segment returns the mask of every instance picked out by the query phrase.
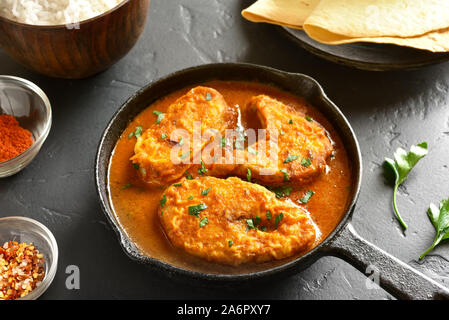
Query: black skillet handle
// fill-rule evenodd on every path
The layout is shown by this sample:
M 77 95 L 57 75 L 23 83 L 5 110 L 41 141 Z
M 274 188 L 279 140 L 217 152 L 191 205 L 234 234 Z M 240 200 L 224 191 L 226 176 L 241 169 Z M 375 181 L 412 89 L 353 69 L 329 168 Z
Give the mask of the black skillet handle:
M 330 254 L 341 258 L 348 262 L 358 269 L 363 273 L 368 274 L 372 280 L 378 279 L 381 287 L 397 298 L 402 299 L 426 300 L 433 299 L 449 299 L 449 289 L 441 285 L 427 276 L 410 267 L 410 266 L 377 247 L 359 236 L 350 222 L 346 227 L 327 244 L 325 250 Z M 373 283 L 369 281 L 367 286 Z

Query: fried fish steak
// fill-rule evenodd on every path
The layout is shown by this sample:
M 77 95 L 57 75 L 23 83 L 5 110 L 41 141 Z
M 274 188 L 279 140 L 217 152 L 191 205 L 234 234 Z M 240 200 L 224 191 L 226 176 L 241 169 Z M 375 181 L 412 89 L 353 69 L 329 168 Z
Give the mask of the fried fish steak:
M 259 140 L 245 150 L 234 150 L 234 160 L 239 156 L 246 161 L 235 165 L 223 164 L 226 160 L 224 156 L 219 163 L 209 165 L 208 175 L 218 176 L 235 175 L 245 179 L 249 173 L 257 182 L 268 185 L 278 185 L 289 182 L 299 185 L 307 183 L 325 170 L 326 162 L 333 151 L 333 144 L 324 128 L 317 122 L 291 107 L 266 95 L 252 97 L 246 109 L 257 115 L 261 124 L 261 128 L 266 130 L 266 137 L 263 145 Z
M 208 129 L 213 129 L 223 136 L 227 128 L 235 128 L 238 115 L 237 110 L 233 107 L 229 107 L 220 93 L 212 88 L 199 86 L 192 89 L 169 106 L 165 114 L 158 116 L 158 120 L 138 138 L 131 161 L 139 166 L 139 171 L 143 180 L 151 185 L 166 186 L 179 179 L 192 165 L 192 159 L 198 157 L 204 147 L 214 140 L 214 136 L 210 134 L 210 140 L 202 141 L 194 145 L 190 142 L 193 141 L 195 126 L 201 129 L 202 137 Z M 184 136 L 177 137 L 173 140 L 172 134 L 177 129 L 183 130 Z M 179 152 L 173 158 L 172 149 L 178 146 Z
M 166 234 L 173 245 L 191 254 L 213 262 L 236 266 L 244 263 L 253 262 L 257 263 L 286 258 L 308 250 L 312 247 L 316 237 L 315 225 L 305 210 L 291 202 L 278 200 L 273 193 L 259 185 L 243 181 L 235 176 L 225 179 L 210 177 L 201 177 L 193 180 L 183 179 L 165 190 L 158 209 L 161 223 Z

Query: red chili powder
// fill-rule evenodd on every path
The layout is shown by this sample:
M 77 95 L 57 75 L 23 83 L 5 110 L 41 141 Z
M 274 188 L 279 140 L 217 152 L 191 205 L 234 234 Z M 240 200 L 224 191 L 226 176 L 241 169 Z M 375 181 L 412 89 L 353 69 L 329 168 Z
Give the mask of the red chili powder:
M 19 126 L 17 119 L 13 116 L 9 115 L 0 115 L 0 162 L 6 161 L 17 156 L 29 148 L 33 143 L 32 133 L 30 131 L 23 128 Z

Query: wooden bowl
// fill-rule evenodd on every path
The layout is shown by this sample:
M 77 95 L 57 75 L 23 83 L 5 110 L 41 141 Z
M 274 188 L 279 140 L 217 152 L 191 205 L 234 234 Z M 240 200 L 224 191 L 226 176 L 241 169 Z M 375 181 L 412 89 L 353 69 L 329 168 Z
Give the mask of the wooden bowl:
M 69 25 L 41 26 L 18 23 L 0 16 L 0 44 L 11 57 L 26 67 L 40 73 L 51 77 L 71 79 L 77 79 L 89 77 L 106 69 L 123 57 L 136 43 L 144 28 L 150 0 L 125 0 L 123 3 L 103 14 L 77 24 Z

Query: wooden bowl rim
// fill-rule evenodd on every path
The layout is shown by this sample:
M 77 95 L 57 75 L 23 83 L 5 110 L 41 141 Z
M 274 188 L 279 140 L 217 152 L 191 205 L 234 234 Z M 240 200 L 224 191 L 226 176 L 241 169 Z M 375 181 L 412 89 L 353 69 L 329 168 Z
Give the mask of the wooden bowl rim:
M 39 29 L 43 30 L 58 29 L 67 29 L 67 24 L 53 25 L 36 25 L 23 23 L 12 20 L 9 19 L 0 15 L 0 21 L 3 21 L 9 24 L 13 24 L 24 28 Z M 104 17 L 119 9 L 123 6 L 131 1 L 132 0 L 123 0 L 122 2 L 113 8 L 99 15 L 93 17 L 89 19 L 74 23 L 79 23 L 80 27 L 83 25 L 87 24 Z

